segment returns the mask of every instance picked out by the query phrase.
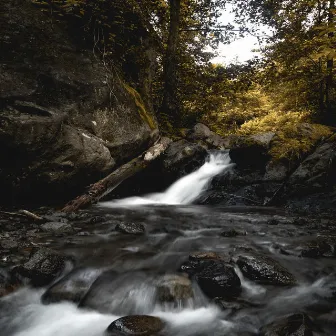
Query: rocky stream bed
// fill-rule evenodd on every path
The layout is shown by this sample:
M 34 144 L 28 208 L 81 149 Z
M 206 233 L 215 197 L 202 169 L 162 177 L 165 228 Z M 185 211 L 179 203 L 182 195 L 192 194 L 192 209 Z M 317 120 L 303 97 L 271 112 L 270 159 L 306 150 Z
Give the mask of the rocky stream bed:
M 0 334 L 8 336 L 101 335 L 266 335 L 271 336 L 335 335 L 336 325 L 335 251 L 336 239 L 334 217 L 300 217 L 275 208 L 180 205 L 148 205 L 129 208 L 123 206 L 110 208 L 97 207 L 71 215 L 43 211 L 44 224 L 16 218 L 1 218 L 0 253 L 1 259 L 0 280 Z

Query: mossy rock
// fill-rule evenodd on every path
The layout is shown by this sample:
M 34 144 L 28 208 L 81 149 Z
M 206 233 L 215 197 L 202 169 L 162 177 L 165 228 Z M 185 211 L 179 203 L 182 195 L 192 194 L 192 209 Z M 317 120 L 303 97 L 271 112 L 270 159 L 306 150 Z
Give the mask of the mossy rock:
M 139 114 L 142 119 L 146 122 L 152 130 L 156 129 L 157 127 L 156 123 L 153 117 L 146 109 L 144 101 L 143 101 L 141 96 L 135 89 L 124 83 L 125 88 L 131 95 L 134 99 L 134 101 L 138 109 Z

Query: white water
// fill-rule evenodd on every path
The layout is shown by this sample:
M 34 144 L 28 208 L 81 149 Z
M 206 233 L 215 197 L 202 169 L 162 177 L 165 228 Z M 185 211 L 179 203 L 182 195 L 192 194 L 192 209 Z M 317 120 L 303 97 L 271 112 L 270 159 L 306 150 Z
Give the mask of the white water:
M 197 170 L 183 177 L 170 186 L 165 192 L 151 194 L 141 197 L 131 197 L 119 200 L 114 200 L 112 201 L 99 203 L 100 206 L 107 207 L 132 206 L 136 205 L 157 204 L 168 204 L 172 205 L 183 204 L 190 204 L 196 200 L 206 189 L 213 177 L 225 171 L 229 171 L 234 165 L 231 161 L 228 153 L 216 153 L 210 155 L 207 161 Z

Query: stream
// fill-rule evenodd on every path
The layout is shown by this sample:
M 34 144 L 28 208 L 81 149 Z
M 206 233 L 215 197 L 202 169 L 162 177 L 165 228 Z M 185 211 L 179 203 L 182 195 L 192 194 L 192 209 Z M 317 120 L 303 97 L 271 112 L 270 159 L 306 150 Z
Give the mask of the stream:
M 171 336 L 239 336 L 258 335 L 262 327 L 285 315 L 297 313 L 306 313 L 314 319 L 315 335 L 335 336 L 336 332 L 335 258 L 331 255 L 323 255 L 313 258 L 303 256 L 301 243 L 321 236 L 334 234 L 334 227 L 330 227 L 330 220 L 321 226 L 309 220 L 299 222 L 296 215 L 277 208 L 202 206 L 193 204 L 217 174 L 229 173 L 232 166 L 227 153 L 214 153 L 201 168 L 177 181 L 164 192 L 103 202 L 82 213 L 82 217 L 72 222 L 75 232 L 67 235 L 40 234 L 33 238 L 34 245 L 50 247 L 72 257 L 59 280 L 66 274 L 74 275 L 85 283 L 90 282 L 92 290 L 78 302 L 63 301 L 55 303 L 41 300 L 48 287 L 38 288 L 26 286 L 0 299 L 0 336 L 101 336 L 113 321 L 125 315 L 151 315 L 161 318 L 166 324 L 164 335 Z M 208 295 L 196 277 L 191 277 L 191 296 L 165 303 L 158 299 L 157 288 L 162 278 L 169 274 L 182 276 L 181 267 L 195 252 L 214 253 L 232 267 L 240 279 L 241 289 L 238 295 L 217 299 Z M 252 279 L 237 262 L 240 256 L 255 255 L 268 258 L 278 264 L 295 279 L 295 284 L 287 285 Z M 145 234 L 125 234 L 115 230 L 116 225 L 127 223 L 145 226 Z M 288 333 L 288 335 L 314 335 L 310 333 Z M 274 336 L 283 334 L 268 334 Z

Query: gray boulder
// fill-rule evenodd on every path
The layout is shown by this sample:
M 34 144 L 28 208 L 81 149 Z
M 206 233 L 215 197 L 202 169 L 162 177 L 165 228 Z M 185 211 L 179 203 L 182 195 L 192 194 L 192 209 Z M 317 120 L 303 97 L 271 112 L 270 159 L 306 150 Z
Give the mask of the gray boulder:
M 53 202 L 70 198 L 81 192 L 83 188 L 108 173 L 115 165 L 135 157 L 155 141 L 158 135 L 156 120 L 148 109 L 138 93 L 107 69 L 102 62 L 93 55 L 91 47 L 86 50 L 76 44 L 64 22 L 55 21 L 51 24 L 51 18 L 29 1 L 22 1 L 19 6 L 16 0 L 0 0 L 0 44 L 1 48 L 0 59 L 0 157 L 6 157 L 6 164 L 0 167 L 0 188 L 5 202 L 48 200 L 51 193 Z
M 170 144 L 162 157 L 162 170 L 163 174 L 167 174 L 175 177 L 179 176 L 184 175 L 191 172 L 199 167 L 204 163 L 207 153 L 205 149 L 200 145 L 191 143 L 185 140 L 180 140 Z
M 44 286 L 50 283 L 58 277 L 66 267 L 66 257 L 62 255 L 57 252 L 47 248 L 41 248 L 34 252 L 33 252 L 28 261 L 24 264 L 15 268 L 15 274 L 19 277 L 28 278 L 33 286 Z
M 187 139 L 193 142 L 197 142 L 205 146 L 209 149 L 220 149 L 222 150 L 226 148 L 228 144 L 227 141 L 217 134 L 211 131 L 206 125 L 199 123 L 197 123 L 187 134 Z

